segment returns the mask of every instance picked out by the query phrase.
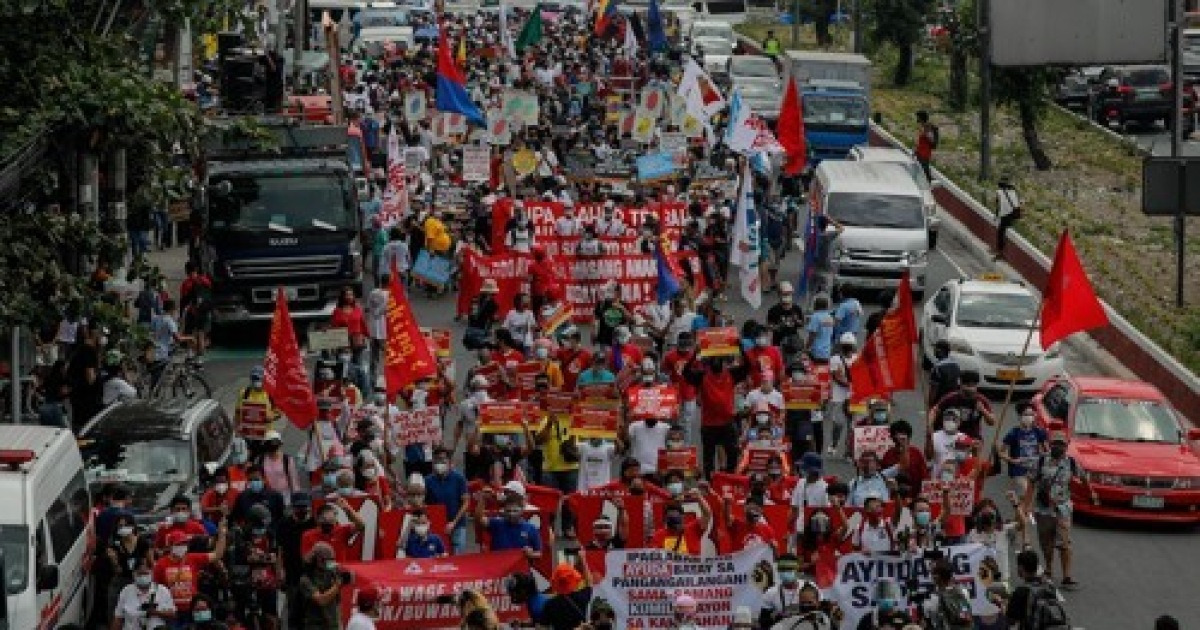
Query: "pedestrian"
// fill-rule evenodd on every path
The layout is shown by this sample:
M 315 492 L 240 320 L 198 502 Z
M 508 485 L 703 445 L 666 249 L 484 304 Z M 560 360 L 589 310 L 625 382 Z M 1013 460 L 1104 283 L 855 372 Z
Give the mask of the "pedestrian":
M 145 563 L 139 563 L 133 573 L 133 582 L 121 589 L 116 597 L 112 623 L 110 628 L 114 630 L 151 630 L 165 627 L 174 621 L 176 616 L 176 607 L 171 592 L 165 585 L 154 580 L 150 566 Z
M 773 59 L 777 59 L 780 54 L 782 54 L 782 43 L 775 35 L 774 30 L 768 30 L 762 44 L 763 53 Z
M 378 607 L 381 593 L 375 587 L 371 586 L 358 590 L 355 602 L 355 607 L 344 630 L 376 630 L 376 625 L 374 620 L 378 615 Z
M 915 112 L 918 125 L 918 135 L 914 153 L 928 182 L 933 183 L 931 168 L 933 153 L 938 147 L 940 139 L 939 128 L 931 123 L 929 113 L 923 110 Z
M 999 449 L 1000 458 L 1008 464 L 1008 474 L 1013 484 L 1013 490 L 1020 496 L 1024 496 L 1028 485 L 1031 463 L 1049 452 L 1049 435 L 1045 429 L 1035 425 L 1036 413 L 1032 405 L 1028 403 L 1020 403 L 1018 407 L 1018 426 L 1012 428 L 1002 437 L 1003 448 Z
M 1087 494 L 1094 503 L 1098 503 L 1097 494 L 1090 484 L 1088 477 L 1073 457 L 1067 454 L 1068 439 L 1065 431 L 1057 430 L 1050 434 L 1049 454 L 1040 456 L 1034 463 L 1025 497 L 1026 505 L 1032 506 L 1040 545 L 1045 562 L 1047 580 L 1052 580 L 1054 556 L 1057 549 L 1060 558 L 1062 574 L 1061 584 L 1065 587 L 1074 586 L 1078 584 L 1071 574 L 1072 561 L 1071 536 L 1072 509 L 1071 490 L 1072 481 L 1080 483 Z
M 959 363 L 952 355 L 949 341 L 945 339 L 939 339 L 934 343 L 933 350 L 935 360 L 930 369 L 927 405 L 933 407 L 950 393 L 959 389 L 961 370 Z
M 998 181 L 997 198 L 997 215 L 998 221 L 996 242 L 993 260 L 1003 259 L 1007 242 L 1007 231 L 1022 217 L 1022 206 L 1016 190 L 1008 177 L 1004 176 Z
M 336 559 L 333 547 L 324 542 L 317 542 L 308 553 L 299 586 L 300 600 L 303 610 L 301 627 L 307 630 L 340 630 L 339 618 L 340 596 L 346 575 L 341 570 Z
M 829 362 L 831 384 L 830 397 L 826 414 L 831 419 L 832 431 L 830 444 L 826 455 L 836 454 L 843 432 L 847 435 L 846 452 L 850 453 L 853 440 L 852 415 L 850 408 L 852 395 L 851 368 L 858 359 L 856 351 L 857 341 L 853 333 L 845 332 L 838 339 L 837 353 L 830 355 Z

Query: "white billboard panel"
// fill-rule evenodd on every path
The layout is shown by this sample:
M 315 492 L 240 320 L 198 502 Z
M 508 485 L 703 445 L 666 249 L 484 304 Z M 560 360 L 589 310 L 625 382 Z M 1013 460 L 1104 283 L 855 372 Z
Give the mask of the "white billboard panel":
M 1135 63 L 1164 63 L 1167 58 L 1167 0 L 989 0 L 992 40 L 992 60 L 996 66 L 1030 66 L 1047 64 L 1092 65 Z

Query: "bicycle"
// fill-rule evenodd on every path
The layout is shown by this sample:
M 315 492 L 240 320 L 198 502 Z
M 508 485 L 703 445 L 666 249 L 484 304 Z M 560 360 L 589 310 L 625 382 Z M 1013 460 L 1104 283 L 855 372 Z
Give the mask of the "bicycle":
M 162 364 L 159 374 L 147 396 L 151 400 L 167 398 L 171 399 L 184 398 L 190 400 L 197 397 L 212 398 L 212 390 L 203 373 L 204 366 L 203 361 L 191 347 L 174 349 L 167 361 Z M 154 365 L 150 369 L 154 372 Z M 169 391 L 169 397 L 165 395 Z
M 0 381 L 0 417 L 18 422 L 27 422 L 38 418 L 38 410 L 42 402 L 38 387 L 37 377 L 32 374 L 20 377 L 20 386 L 18 394 L 20 398 L 20 418 L 11 419 L 12 403 L 12 379 L 7 377 Z

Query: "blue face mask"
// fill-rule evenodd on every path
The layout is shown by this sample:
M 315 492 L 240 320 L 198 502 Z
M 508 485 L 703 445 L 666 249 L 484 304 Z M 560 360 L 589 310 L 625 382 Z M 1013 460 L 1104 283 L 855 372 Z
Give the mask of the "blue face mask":
M 212 610 L 195 610 L 192 615 L 195 622 L 201 623 L 208 622 L 212 620 Z
M 887 613 L 892 611 L 896 609 L 896 602 L 891 599 L 882 599 L 878 601 L 877 607 L 880 613 Z
M 354 491 L 354 487 L 341 487 L 337 490 L 340 495 L 347 496 L 351 495 Z
M 252 531 L 255 536 L 261 536 L 265 535 L 267 531 L 265 527 L 258 527 L 253 529 Z
M 794 571 L 779 571 L 779 576 L 781 581 L 786 584 L 794 584 L 797 580 L 797 573 Z
M 335 473 L 330 473 L 325 475 L 324 476 L 324 482 L 326 486 L 331 488 L 336 487 L 337 483 L 337 478 Z
M 917 525 L 922 526 L 927 526 L 931 521 L 931 513 L 929 512 L 923 511 L 914 513 L 914 520 Z
M 248 480 L 247 487 L 251 492 L 262 492 L 265 486 L 263 480 L 259 479 Z

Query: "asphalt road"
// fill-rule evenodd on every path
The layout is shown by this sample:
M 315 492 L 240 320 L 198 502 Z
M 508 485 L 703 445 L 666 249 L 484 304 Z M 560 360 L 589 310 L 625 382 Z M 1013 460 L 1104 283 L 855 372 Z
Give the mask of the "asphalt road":
M 1066 596 L 1075 626 L 1088 629 L 1149 628 L 1159 614 L 1170 613 L 1180 618 L 1184 628 L 1200 628 L 1200 604 L 1195 603 L 1194 585 L 1200 584 L 1200 547 L 1193 529 L 1169 529 L 1158 526 L 1132 526 L 1109 523 L 1078 522 L 1073 533 L 1076 552 L 1074 576 L 1083 584 Z M 261 361 L 268 328 L 259 325 L 237 332 L 238 345 L 216 348 L 210 353 L 207 368 L 218 399 L 230 409 L 250 367 Z M 945 216 L 938 252 L 930 258 L 929 296 L 942 284 L 961 275 L 974 276 L 994 268 L 980 244 L 971 242 L 964 231 L 953 229 L 952 220 Z M 422 325 L 455 329 L 456 345 L 461 337 L 461 326 L 453 322 L 453 297 L 431 300 L 419 295 L 414 298 L 414 309 Z M 1102 373 L 1101 367 L 1070 345 L 1065 352 L 1068 369 L 1076 374 Z M 920 419 L 925 409 L 916 392 L 897 395 L 897 416 L 912 420 Z M 735 299 L 725 309 L 740 321 L 753 315 L 747 305 Z M 294 430 L 285 430 L 285 447 L 291 452 L 299 452 L 304 436 Z M 1008 489 L 1006 477 L 995 477 L 988 492 L 997 500 Z M 473 359 L 459 346 L 456 353 L 460 378 Z M 785 260 L 785 277 L 798 275 L 799 259 L 794 255 Z M 838 461 L 830 465 L 833 472 L 845 476 L 851 471 L 848 464 Z M 1015 420 L 1011 410 L 1004 422 L 1010 426 Z M 768 295 L 763 309 L 775 299 Z M 920 432 L 923 423 L 913 422 Z

